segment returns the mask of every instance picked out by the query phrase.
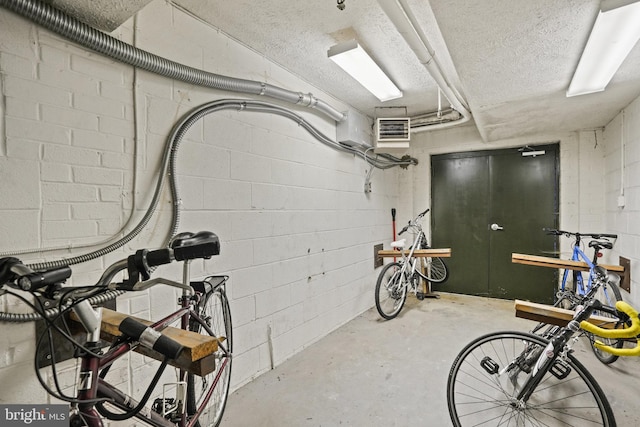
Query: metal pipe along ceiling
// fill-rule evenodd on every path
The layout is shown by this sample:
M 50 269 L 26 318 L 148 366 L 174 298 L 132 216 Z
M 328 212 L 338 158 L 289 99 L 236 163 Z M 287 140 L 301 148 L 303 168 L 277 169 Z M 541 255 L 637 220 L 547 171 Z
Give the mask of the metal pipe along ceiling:
M 429 73 L 450 103 L 453 108 L 460 113 L 461 117 L 456 120 L 445 123 L 431 124 L 426 124 L 418 128 L 412 128 L 412 131 L 425 130 L 434 130 L 464 123 L 470 120 L 471 113 L 462 97 L 454 86 L 450 84 L 443 72 L 424 33 L 420 28 L 415 17 L 407 4 L 406 0 L 377 0 L 383 10 L 387 15 Z
M 288 90 L 261 82 L 228 77 L 193 68 L 150 53 L 123 42 L 89 26 L 67 15 L 63 12 L 49 5 L 37 0 L 0 0 L 0 5 L 37 23 L 45 28 L 87 48 L 91 49 L 111 58 L 166 77 L 205 87 L 234 92 L 265 96 L 294 104 L 316 109 L 337 121 L 345 120 L 345 115 L 312 95 Z

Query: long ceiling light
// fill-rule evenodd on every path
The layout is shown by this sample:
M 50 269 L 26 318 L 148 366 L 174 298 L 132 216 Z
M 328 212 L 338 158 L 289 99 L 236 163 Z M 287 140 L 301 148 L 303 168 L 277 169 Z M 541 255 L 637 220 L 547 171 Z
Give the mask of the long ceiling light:
M 328 51 L 328 57 L 332 60 L 378 98 L 382 102 L 402 97 L 402 93 L 398 88 L 362 48 L 355 39 L 332 46 Z
M 640 38 L 640 0 L 603 0 L 599 13 L 575 73 L 566 94 L 567 97 L 603 91 L 631 50 Z

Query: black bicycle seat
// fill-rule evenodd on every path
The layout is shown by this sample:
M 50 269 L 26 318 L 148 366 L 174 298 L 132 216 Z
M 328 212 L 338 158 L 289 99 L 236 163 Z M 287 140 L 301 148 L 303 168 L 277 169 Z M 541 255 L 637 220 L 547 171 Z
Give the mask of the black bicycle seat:
M 603 241 L 593 240 L 589 242 L 589 247 L 595 248 L 599 250 L 602 249 L 612 249 L 613 247 L 613 243 L 608 241 Z
M 172 238 L 171 247 L 174 251 L 175 258 L 179 261 L 187 259 L 204 258 L 209 258 L 220 253 L 220 245 L 218 236 L 215 233 L 207 231 L 202 231 L 195 233 L 181 233 Z

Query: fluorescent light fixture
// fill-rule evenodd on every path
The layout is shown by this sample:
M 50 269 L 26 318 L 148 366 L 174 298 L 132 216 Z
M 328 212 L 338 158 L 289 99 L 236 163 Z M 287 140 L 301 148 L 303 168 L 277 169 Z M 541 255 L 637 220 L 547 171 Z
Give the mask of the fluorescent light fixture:
M 520 154 L 524 157 L 535 157 L 539 155 L 543 155 L 547 152 L 544 150 L 538 150 L 536 151 L 524 151 Z
M 567 97 L 603 91 L 631 50 L 640 38 L 640 0 L 602 0 L 601 8 L 577 68 L 566 94 Z
M 355 40 L 340 43 L 331 47 L 328 51 L 328 57 L 342 68 L 363 86 L 377 97 L 382 102 L 402 97 L 402 93 Z

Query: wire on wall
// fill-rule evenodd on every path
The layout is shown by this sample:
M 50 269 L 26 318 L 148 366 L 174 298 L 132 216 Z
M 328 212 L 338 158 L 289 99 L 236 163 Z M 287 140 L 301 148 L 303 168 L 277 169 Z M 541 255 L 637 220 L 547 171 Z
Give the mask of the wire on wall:
M 37 0 L 0 0 L 0 5 L 65 38 L 117 61 L 132 65 L 156 74 L 195 85 L 233 92 L 263 96 L 314 109 L 337 121 L 345 120 L 345 114 L 332 107 L 324 101 L 311 95 L 289 90 L 261 82 L 229 77 L 190 67 L 137 48 L 100 31 L 70 16 L 48 4 Z
M 134 66 L 134 78 L 136 78 L 135 69 L 140 68 L 170 78 L 202 86 L 229 91 L 270 97 L 298 105 L 314 108 L 337 121 L 344 120 L 344 114 L 311 95 L 279 88 L 265 83 L 222 76 L 183 65 L 152 54 L 107 35 L 69 16 L 47 4 L 36 0 L 0 0 L 0 5 L 82 46 L 121 62 Z M 124 230 L 133 219 L 132 215 L 117 235 L 100 243 L 87 245 L 92 248 L 105 243 L 102 248 L 77 256 L 29 265 L 33 270 L 38 270 L 82 263 L 101 257 L 122 247 L 140 233 L 150 220 L 157 208 L 165 181 L 169 176 L 173 202 L 173 212 L 171 226 L 165 241 L 166 245 L 179 226 L 180 217 L 178 188 L 175 171 L 178 146 L 185 131 L 198 119 L 209 113 L 226 109 L 274 114 L 293 120 L 317 140 L 331 148 L 360 157 L 373 167 L 383 169 L 399 166 L 404 167 L 417 164 L 417 160 L 406 156 L 401 159 L 384 153 L 373 158 L 367 156 L 364 150 L 342 145 L 325 135 L 298 114 L 284 108 L 261 101 L 228 99 L 211 102 L 196 108 L 178 123 L 167 140 L 157 174 L 155 191 L 143 218 L 128 233 Z M 42 253 L 47 251 L 69 249 L 65 247 L 26 250 L 19 253 Z M 135 143 L 138 147 L 138 131 L 136 125 Z M 13 252 L 0 254 L 2 256 L 17 255 Z M 137 174 L 134 169 L 134 187 Z

